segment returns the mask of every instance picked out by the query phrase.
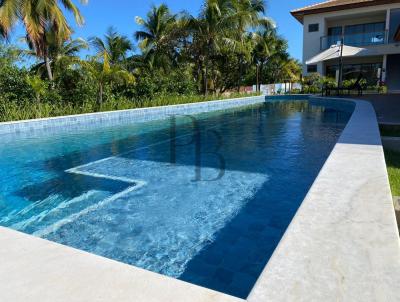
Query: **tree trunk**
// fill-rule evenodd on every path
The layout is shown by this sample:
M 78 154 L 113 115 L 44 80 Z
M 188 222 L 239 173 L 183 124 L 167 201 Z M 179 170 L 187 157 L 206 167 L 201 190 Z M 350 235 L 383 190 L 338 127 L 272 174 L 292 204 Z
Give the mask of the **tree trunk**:
M 212 86 L 211 88 L 213 93 L 217 92 L 216 91 L 216 81 L 215 72 L 215 68 L 214 64 L 211 64 L 211 82 Z
M 203 66 L 202 61 L 200 58 L 198 61 L 197 76 L 197 80 L 198 92 L 201 93 L 202 91 L 202 82 Z
M 242 72 L 242 57 L 240 54 L 239 59 L 239 72 L 238 85 L 237 83 L 238 87 L 237 88 L 239 94 L 240 92 L 241 82 L 243 70 Z
M 258 70 L 259 77 L 259 81 L 258 92 L 262 91 L 261 90 L 262 79 L 263 67 L 264 63 L 261 63 L 259 67 L 259 72 Z
M 256 64 L 256 92 L 260 92 L 259 81 L 259 64 Z
M 98 102 L 100 106 L 103 102 L 103 85 L 104 84 L 100 83 L 99 88 L 99 97 Z
M 49 60 L 48 56 L 45 56 L 45 64 L 49 80 L 52 81 L 53 81 L 53 76 L 50 64 L 50 60 Z
M 208 93 L 208 61 L 206 58 L 205 63 L 204 81 L 205 94 L 207 97 Z

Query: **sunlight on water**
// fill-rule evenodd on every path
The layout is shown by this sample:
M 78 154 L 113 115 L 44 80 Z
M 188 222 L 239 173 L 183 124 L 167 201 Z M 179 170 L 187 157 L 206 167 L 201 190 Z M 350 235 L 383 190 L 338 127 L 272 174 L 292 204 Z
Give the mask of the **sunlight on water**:
M 60 133 L 48 133 L 4 138 L 4 144 L 0 146 L 0 224 L 30 234 L 220 291 L 245 298 L 271 255 L 312 183 L 336 142 L 350 115 L 346 112 L 309 104 L 305 101 L 291 102 L 287 101 L 263 104 L 191 116 L 179 116 L 170 119 L 119 126 L 105 126 L 94 130 L 60 129 Z

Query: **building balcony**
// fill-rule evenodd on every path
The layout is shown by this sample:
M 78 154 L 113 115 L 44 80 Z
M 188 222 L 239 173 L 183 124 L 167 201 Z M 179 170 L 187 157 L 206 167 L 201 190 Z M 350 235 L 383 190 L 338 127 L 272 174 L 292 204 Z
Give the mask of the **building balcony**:
M 382 30 L 380 31 L 376 31 L 359 33 L 340 35 L 330 35 L 321 37 L 320 42 L 320 47 L 321 51 L 325 50 L 329 48 L 333 45 L 338 45 L 343 41 L 344 45 L 358 47 L 362 47 L 366 46 L 388 44 L 389 42 L 389 32 L 386 30 Z

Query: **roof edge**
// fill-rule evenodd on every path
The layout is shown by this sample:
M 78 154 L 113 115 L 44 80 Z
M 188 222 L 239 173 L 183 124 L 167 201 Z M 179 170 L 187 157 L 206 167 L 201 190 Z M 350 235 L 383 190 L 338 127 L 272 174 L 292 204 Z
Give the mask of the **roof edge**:
M 309 15 L 327 12 L 339 11 L 344 10 L 357 8 L 383 5 L 385 4 L 400 3 L 400 0 L 380 0 L 382 1 L 377 1 L 365 2 L 338 4 L 334 6 L 326 7 L 315 7 L 317 5 L 330 2 L 328 1 L 317 3 L 313 5 L 308 6 L 304 8 L 297 9 L 290 12 L 292 16 L 296 18 L 302 24 L 305 15 Z

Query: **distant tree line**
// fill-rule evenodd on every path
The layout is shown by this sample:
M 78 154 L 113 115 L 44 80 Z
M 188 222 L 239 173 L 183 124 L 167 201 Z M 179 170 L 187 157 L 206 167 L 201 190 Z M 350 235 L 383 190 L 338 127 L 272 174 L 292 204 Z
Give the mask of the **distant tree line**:
M 96 102 L 97 106 L 109 101 L 144 100 L 167 95 L 211 95 L 235 91 L 239 92 L 241 87 L 255 84 L 281 82 L 297 82 L 300 75 L 300 64 L 289 56 L 287 42 L 278 35 L 274 22 L 265 15 L 266 7 L 262 0 L 205 0 L 198 16 L 193 16 L 185 12 L 172 13 L 166 4 L 151 7 L 146 16 L 134 19 L 141 29 L 133 33 L 133 41 L 110 27 L 103 37 L 91 37 L 86 41 L 80 38 L 74 38 L 73 29 L 64 16 L 64 11 L 72 12 L 78 26 L 84 26 L 84 19 L 76 5 L 70 0 L 0 0 L 0 35 L 2 39 L 0 51 L 0 101 L 19 102 L 29 99 L 38 102 L 59 102 L 72 106 L 82 106 Z M 19 21 L 25 28 L 27 49 L 21 50 L 8 44 L 14 27 Z M 27 69 L 19 62 L 27 57 L 33 57 L 37 62 Z M 83 58 L 82 51 L 88 49 L 91 54 Z

